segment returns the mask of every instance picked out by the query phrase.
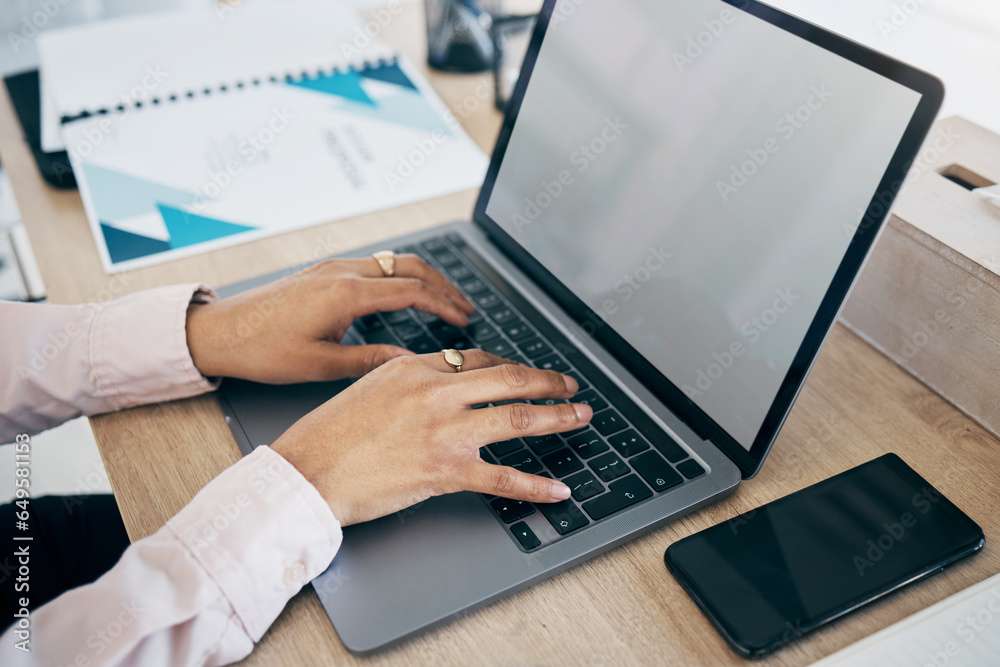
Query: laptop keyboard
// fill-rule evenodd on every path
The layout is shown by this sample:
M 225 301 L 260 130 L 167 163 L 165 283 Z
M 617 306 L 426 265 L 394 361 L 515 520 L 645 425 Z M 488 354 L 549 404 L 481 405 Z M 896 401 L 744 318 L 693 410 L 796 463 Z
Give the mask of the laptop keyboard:
M 574 377 L 581 389 L 571 401 L 589 404 L 595 413 L 589 427 L 562 434 L 522 438 L 491 444 L 481 449 L 482 460 L 563 481 L 573 491 L 570 499 L 556 504 L 536 504 L 482 495 L 496 517 L 526 552 L 542 547 L 542 541 L 526 520 L 537 513 L 543 516 L 560 537 L 577 532 L 616 513 L 704 474 L 706 470 L 684 450 L 512 288 L 455 232 L 418 243 L 394 249 L 398 253 L 417 254 L 453 281 L 475 304 L 477 311 L 466 328 L 455 327 L 434 316 L 413 310 L 374 314 L 355 320 L 354 327 L 367 344 L 396 344 L 422 354 L 449 348 L 462 350 L 476 347 L 525 365 L 558 371 Z M 560 400 L 539 400 L 532 403 L 547 404 L 567 402 Z M 545 538 L 547 545 L 553 541 L 550 532 Z

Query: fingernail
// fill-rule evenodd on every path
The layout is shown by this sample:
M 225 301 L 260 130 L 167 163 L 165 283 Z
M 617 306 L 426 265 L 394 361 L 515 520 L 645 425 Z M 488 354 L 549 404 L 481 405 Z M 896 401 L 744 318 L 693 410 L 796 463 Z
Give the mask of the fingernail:
M 581 404 L 573 404 L 576 413 L 579 420 L 585 422 L 589 422 L 593 414 L 593 410 L 589 405 Z
M 579 390 L 579 386 L 577 381 L 573 378 L 571 376 L 563 375 L 564 383 L 567 391 L 574 394 Z
M 557 500 L 564 500 L 569 498 L 571 494 L 569 487 L 560 482 L 552 482 L 550 486 L 550 497 Z

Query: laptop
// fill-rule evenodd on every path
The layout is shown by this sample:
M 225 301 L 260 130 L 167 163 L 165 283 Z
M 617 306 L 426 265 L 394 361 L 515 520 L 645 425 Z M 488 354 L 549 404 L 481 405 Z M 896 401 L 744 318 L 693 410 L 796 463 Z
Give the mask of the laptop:
M 572 433 L 489 444 L 480 451 L 484 460 L 562 479 L 572 488 L 573 498 L 555 505 L 536 505 L 469 493 L 442 496 L 379 520 L 347 528 L 337 558 L 312 584 L 344 645 L 356 655 L 376 652 L 561 572 L 724 497 L 759 471 L 823 344 L 940 107 L 944 91 L 938 79 L 758 2 L 738 0 L 547 0 L 542 9 L 472 217 L 349 253 L 360 258 L 385 248 L 419 254 L 458 285 L 477 305 L 477 316 L 466 330 L 414 311 L 379 313 L 355 321 L 346 342 L 395 343 L 423 353 L 478 347 L 522 363 L 574 374 L 595 414 L 589 427 Z M 350 385 L 350 381 L 276 387 L 226 380 L 219 400 L 243 453 L 273 441 L 295 421 Z M 278 278 L 275 273 L 220 290 L 223 297 Z

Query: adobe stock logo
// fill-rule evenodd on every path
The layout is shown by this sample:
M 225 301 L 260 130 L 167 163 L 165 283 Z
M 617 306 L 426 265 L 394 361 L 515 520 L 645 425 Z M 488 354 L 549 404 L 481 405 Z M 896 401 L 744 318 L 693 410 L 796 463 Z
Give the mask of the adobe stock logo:
M 746 150 L 747 159 L 731 165 L 728 180 L 717 180 L 716 187 L 722 202 L 726 203 L 756 175 L 763 170 L 765 166 L 782 148 L 782 142 L 788 142 L 800 132 L 836 94 L 823 84 L 811 86 L 808 95 L 803 103 L 791 111 L 778 118 L 774 125 L 774 130 L 779 136 L 770 136 L 759 144 Z
M 681 389 L 691 399 L 702 396 L 736 364 L 737 360 L 745 355 L 752 345 L 758 342 L 764 334 L 776 324 L 781 317 L 791 309 L 800 296 L 792 293 L 790 288 L 775 290 L 776 297 L 770 306 L 748 320 L 740 328 L 740 334 L 747 340 L 733 340 L 728 347 L 719 352 L 713 352 L 712 356 L 713 362 L 706 367 L 698 369 L 693 385 L 685 384 Z
M 738 20 L 739 13 L 730 7 L 724 7 L 715 18 L 703 20 L 701 24 L 704 29 L 688 37 L 682 50 L 674 51 L 672 58 L 679 73 L 683 73 L 686 69 L 692 65 L 723 36 L 729 26 Z M 739 8 L 746 4 L 746 0 L 735 3 Z
M 911 505 L 917 512 L 905 512 L 900 515 L 898 522 L 885 522 L 882 527 L 884 531 L 881 535 L 867 541 L 865 552 L 853 555 L 853 563 L 860 577 L 865 576 L 866 570 L 871 569 L 898 545 L 912 528 L 917 525 L 920 516 L 927 515 L 942 496 L 933 488 L 928 487 L 913 495 L 911 499 Z

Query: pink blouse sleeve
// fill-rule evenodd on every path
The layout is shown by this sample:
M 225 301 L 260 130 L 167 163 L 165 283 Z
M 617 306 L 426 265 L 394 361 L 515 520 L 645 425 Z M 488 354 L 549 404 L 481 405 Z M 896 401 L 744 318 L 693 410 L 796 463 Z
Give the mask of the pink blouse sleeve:
M 262 447 L 217 477 L 157 533 L 130 546 L 114 568 L 94 583 L 70 591 L 30 614 L 27 630 L 15 624 L 0 639 L 0 665 L 216 665 L 245 658 L 293 595 L 329 566 L 341 543 L 341 526 L 322 497 L 295 468 L 268 447 Z M 195 369 L 186 344 L 186 313 L 190 302 L 215 299 L 214 293 L 198 284 L 145 291 L 105 304 L 62 306 L 0 303 L 0 379 L 0 442 L 12 442 L 17 434 L 38 432 L 81 414 L 89 415 L 200 394 L 216 387 Z
M 105 413 L 141 404 L 178 399 L 210 391 L 217 386 L 199 373 L 192 361 L 187 347 L 185 324 L 189 303 L 215 300 L 214 292 L 201 285 L 176 285 L 141 292 L 107 303 L 70 306 L 0 302 L 0 378 L 8 378 L 0 386 L 0 443 L 13 441 L 18 433 L 36 433 L 78 416 Z
M 130 546 L 113 569 L 93 583 L 69 591 L 31 614 L 25 650 L 20 650 L 17 624 L 0 637 L 0 664 L 13 666 L 88 665 L 170 666 L 227 664 L 246 657 L 292 596 L 329 566 L 341 543 L 342 531 L 328 504 L 293 466 L 268 447 L 261 447 L 216 478 L 157 533 Z

